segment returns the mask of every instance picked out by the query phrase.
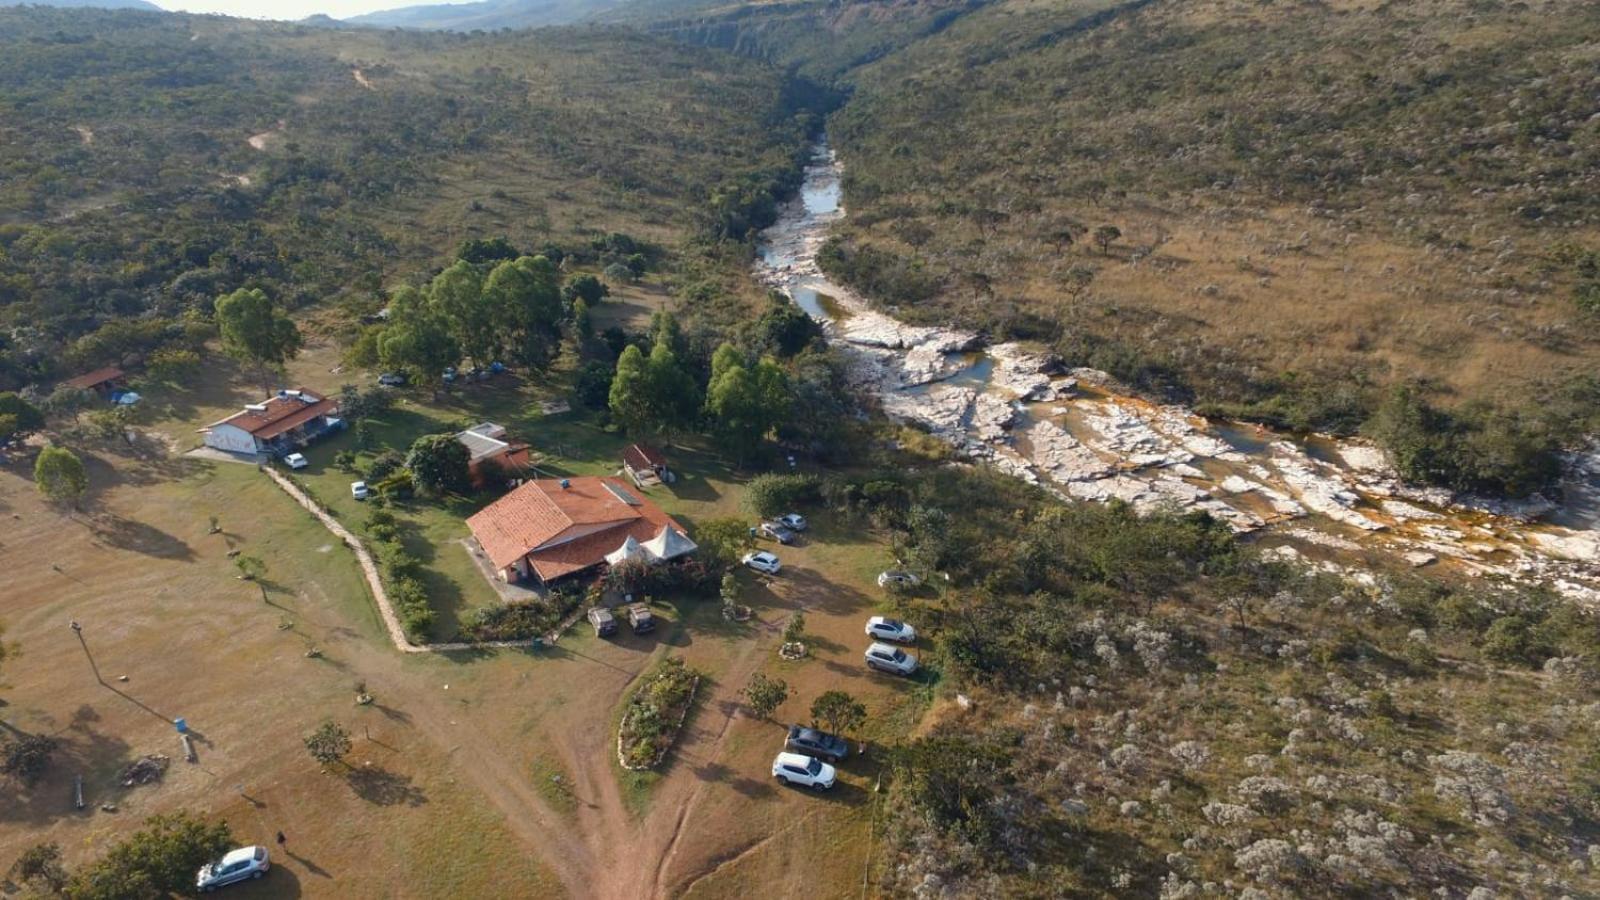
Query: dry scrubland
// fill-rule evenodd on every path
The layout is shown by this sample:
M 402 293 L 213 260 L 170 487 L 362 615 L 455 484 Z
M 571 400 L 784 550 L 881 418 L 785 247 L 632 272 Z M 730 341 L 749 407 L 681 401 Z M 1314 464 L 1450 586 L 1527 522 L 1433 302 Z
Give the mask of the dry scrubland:
M 282 828 L 292 852 L 266 881 L 238 893 L 265 896 L 734 896 L 756 889 L 841 895 L 858 890 L 866 871 L 874 783 L 884 759 L 871 757 L 845 765 L 840 788 L 825 798 L 777 788 L 767 775 L 779 727 L 741 715 L 737 690 L 759 669 L 786 678 L 797 691 L 778 718 L 800 719 L 816 693 L 840 687 L 865 700 L 875 717 L 865 734 L 887 740 L 904 733 L 927 700 L 926 687 L 868 676 L 859 664 L 860 623 L 882 599 L 871 579 L 890 560 L 886 547 L 855 530 L 820 520 L 806 545 L 785 551 L 786 574 L 770 584 L 740 576 L 756 621 L 734 626 L 721 620 L 715 599 L 664 606 L 657 635 L 600 641 L 580 626 L 547 651 L 401 657 L 387 643 L 350 553 L 249 466 L 192 459 L 171 453 L 198 443 L 191 429 L 254 393 L 245 381 L 231 379 L 190 393 L 157 390 L 150 400 L 153 438 L 135 447 L 87 444 L 93 488 L 82 513 L 68 515 L 42 504 L 19 464 L 0 472 L 0 511 L 9 519 L 0 564 L 10 574 L 4 619 L 23 656 L 7 663 L 6 721 L 21 730 L 56 735 L 64 746 L 45 782 L 0 798 L 0 860 L 44 839 L 60 842 L 73 865 L 84 861 L 150 814 L 180 808 L 227 819 L 241 839 L 267 842 Z M 681 657 L 710 676 L 677 747 L 659 774 L 627 775 L 613 761 L 617 718 L 633 680 L 667 654 Z M 684 481 L 655 498 L 688 524 L 742 512 L 740 482 L 715 455 L 684 447 L 673 454 Z M 403 404 L 412 424 L 521 415 L 547 389 L 504 381 Z M 574 457 L 549 460 L 556 471 L 607 472 L 625 439 L 568 416 L 522 426 L 542 449 L 561 443 Z M 302 736 L 329 717 L 351 728 L 354 771 L 321 771 L 301 745 Z M 328 465 L 335 445 L 314 447 L 305 477 L 347 522 L 359 523 L 362 509 L 338 495 L 348 478 Z M 113 774 L 134 757 L 159 751 L 175 758 L 161 785 L 120 789 Z M 788 614 L 807 613 L 815 659 L 786 664 L 773 651 Z M 332 348 L 314 347 L 292 365 L 294 382 L 326 390 L 351 377 L 332 374 Z M 264 560 L 269 604 L 228 563 L 230 546 Z M 200 735 L 198 764 L 182 762 L 169 718 L 183 715 Z M 462 552 L 441 515 L 419 508 L 440 558 Z M 440 570 L 471 593 L 489 593 L 465 564 Z M 100 685 L 67 625 L 78 619 L 106 685 Z M 71 776 L 84 774 L 90 811 L 70 810 Z M 357 681 L 377 697 L 371 708 L 353 703 Z M 210 515 L 218 516 L 223 533 L 207 535 Z
M 1253 402 L 1276 395 L 1339 393 L 1328 384 L 1434 381 L 1451 403 L 1474 398 L 1516 405 L 1536 389 L 1593 370 L 1599 350 L 1574 298 L 1575 275 L 1566 246 L 1597 246 L 1599 218 L 1590 201 L 1600 136 L 1592 119 L 1594 5 L 1552 2 L 1274 3 L 1199 0 L 1183 3 L 1001 2 L 965 15 L 935 35 L 844 74 L 855 92 L 831 127 L 846 168 L 846 249 L 879 251 L 883 258 L 835 268 L 904 315 L 928 321 L 959 319 L 1004 334 L 1038 337 L 1131 372 L 1166 369 L 1206 400 Z M 1105 254 L 1093 241 L 1092 230 L 1110 223 L 1123 232 Z M 1074 284 L 1075 269 L 1093 274 L 1091 285 Z
M 286 307 L 336 309 L 348 320 L 382 306 L 381 290 L 423 277 L 464 239 L 503 235 L 524 250 L 586 247 L 591 239 L 616 230 L 674 250 L 725 225 L 783 180 L 803 142 L 809 100 L 778 73 L 757 63 L 615 28 L 462 35 L 366 31 L 338 32 L 279 23 L 117 11 L 0 9 L 0 138 L 9 150 L 0 164 L 0 325 L 17 329 L 0 348 L 0 387 L 7 389 L 114 360 L 74 340 L 119 320 L 207 313 L 214 299 L 248 283 Z M 740 265 L 693 254 L 675 264 L 738 293 Z

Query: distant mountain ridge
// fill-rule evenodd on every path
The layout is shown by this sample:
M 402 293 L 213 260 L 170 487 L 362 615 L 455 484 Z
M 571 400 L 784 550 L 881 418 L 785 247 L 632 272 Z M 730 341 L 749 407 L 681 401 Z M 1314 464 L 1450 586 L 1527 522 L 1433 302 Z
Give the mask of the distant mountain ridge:
M 64 8 L 134 9 L 158 12 L 164 12 L 162 8 L 144 0 L 0 0 L 0 7 L 10 6 L 35 5 Z
M 409 6 L 351 17 L 342 21 L 355 25 L 417 29 L 463 31 L 537 27 L 575 23 L 620 5 L 624 0 L 479 0 L 479 2 Z

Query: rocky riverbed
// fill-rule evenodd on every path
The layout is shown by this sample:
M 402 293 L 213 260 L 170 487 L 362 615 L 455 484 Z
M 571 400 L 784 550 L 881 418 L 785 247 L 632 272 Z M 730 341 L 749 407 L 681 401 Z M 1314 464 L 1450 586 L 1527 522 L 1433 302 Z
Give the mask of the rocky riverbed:
M 1477 575 L 1549 584 L 1574 599 L 1600 605 L 1600 446 L 1572 457 L 1561 498 L 1519 502 L 1491 501 L 1403 485 L 1378 449 L 1360 441 L 1315 437 L 1302 440 L 1248 424 L 1209 421 L 1185 408 L 1148 403 L 1121 388 L 1104 372 L 1073 367 L 1040 349 L 1012 343 L 985 346 L 979 335 L 958 329 L 909 325 L 873 308 L 823 276 L 815 257 L 832 224 L 841 217 L 838 162 L 824 144 L 808 167 L 803 189 L 762 237 L 758 277 L 788 294 L 852 354 L 857 382 L 879 398 L 886 415 L 927 428 L 966 456 L 1073 499 L 1123 500 L 1139 508 L 1205 509 L 1239 531 L 1257 534 L 1278 555 L 1333 569 L 1345 566 L 1369 549 L 1392 553 L 1414 566 L 1450 566 Z

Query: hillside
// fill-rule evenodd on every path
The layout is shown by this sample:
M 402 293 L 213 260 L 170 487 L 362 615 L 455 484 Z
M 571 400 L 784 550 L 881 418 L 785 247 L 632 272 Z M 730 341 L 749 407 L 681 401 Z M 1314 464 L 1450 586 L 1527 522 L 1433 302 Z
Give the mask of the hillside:
M 351 24 L 377 27 L 461 31 L 529 28 L 577 23 L 617 5 L 618 0 L 481 0 L 477 2 L 415 5 L 361 15 L 344 20 Z
M 576 242 L 618 231 L 673 247 L 711 227 L 704 199 L 733 185 L 739 198 L 757 198 L 791 170 L 806 127 L 798 101 L 777 73 L 745 60 L 619 30 L 550 31 L 471 36 L 321 29 L 223 19 L 37 9 L 0 10 L 0 139 L 9 149 L 0 169 L 0 325 L 12 334 L 0 358 L 0 387 L 13 387 L 88 358 L 61 360 L 60 349 L 115 318 L 140 315 L 180 316 L 243 284 L 259 284 L 290 307 L 338 299 L 371 305 L 377 288 L 394 277 L 419 275 L 465 238 L 503 234 L 524 247 Z
M 1482 456 L 1538 455 L 1567 440 L 1574 396 L 1593 409 L 1588 375 L 1600 356 L 1591 318 L 1599 307 L 1595 257 L 1600 238 L 1592 181 L 1600 134 L 1595 121 L 1594 4 L 1509 4 L 1438 0 L 1407 4 L 1010 0 L 982 5 L 772 3 L 733 7 L 645 2 L 626 9 L 662 32 L 790 65 L 852 92 L 830 124 L 851 212 L 826 260 L 833 275 L 912 320 L 958 323 L 1057 346 L 1075 361 L 1106 368 L 1150 394 L 1289 427 L 1351 431 L 1371 420 L 1392 385 L 1418 383 L 1430 403 L 1458 411 L 1451 432 L 1515 436 Z M 1545 404 L 1560 405 L 1561 416 L 1539 418 Z
M 1059 341 L 1106 359 L 1120 352 L 1125 372 L 1169 370 L 1180 395 L 1260 405 L 1310 382 L 1432 380 L 1464 398 L 1521 399 L 1538 378 L 1560 379 L 1592 368 L 1600 351 L 1575 299 L 1574 245 L 1595 247 L 1597 210 L 1590 185 L 1597 152 L 1592 34 L 1600 14 L 1592 4 L 1487 4 L 1441 0 L 1409 4 L 1313 3 L 1265 5 L 1219 0 L 1187 3 L 1000 3 L 967 15 L 936 35 L 849 74 L 856 96 L 834 121 L 833 133 L 848 168 L 846 251 L 868 251 L 839 267 L 872 294 L 925 318 L 958 318 L 999 332 Z M 1348 400 L 1300 397 L 1309 424 L 1329 424 Z M 1091 233 L 1104 224 L 1122 232 L 1102 253 Z

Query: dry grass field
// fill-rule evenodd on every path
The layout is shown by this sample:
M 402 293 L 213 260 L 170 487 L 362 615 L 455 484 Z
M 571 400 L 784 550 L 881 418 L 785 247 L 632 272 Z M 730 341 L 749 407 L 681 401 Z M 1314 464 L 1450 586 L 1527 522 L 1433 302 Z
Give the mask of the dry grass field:
M 838 687 L 864 699 L 873 715 L 866 736 L 891 743 L 932 696 L 928 685 L 867 676 L 860 663 L 862 621 L 882 599 L 871 579 L 891 558 L 874 538 L 821 521 L 801 546 L 784 550 L 784 576 L 769 581 L 741 575 L 755 622 L 724 623 L 713 601 L 671 604 L 656 635 L 600 640 L 578 627 L 548 650 L 401 656 L 387 642 L 350 553 L 250 466 L 175 455 L 167 444 L 193 445 L 193 424 L 212 420 L 254 391 L 230 379 L 197 395 L 152 396 L 152 407 L 184 415 L 159 423 L 139 445 L 88 448 L 93 489 L 81 513 L 42 504 L 21 461 L 0 472 L 0 514 L 8 519 L 0 561 L 9 578 L 2 618 L 23 655 L 6 666 L 4 721 L 17 730 L 57 735 L 64 746 L 44 783 L 0 798 L 0 861 L 41 840 L 59 841 L 73 864 L 82 862 L 152 813 L 181 809 L 227 819 L 242 840 L 266 842 L 283 829 L 290 852 L 266 881 L 238 891 L 241 896 L 736 896 L 752 892 L 848 894 L 860 890 L 867 868 L 879 758 L 872 753 L 845 766 L 840 788 L 825 796 L 779 789 L 767 776 L 781 728 L 741 714 L 737 692 L 756 670 L 780 675 L 796 689 L 778 719 L 800 719 L 816 693 Z M 626 774 L 614 761 L 621 701 L 639 674 L 670 653 L 709 676 L 678 745 L 660 773 Z M 671 450 L 683 480 L 651 495 L 688 524 L 740 512 L 740 478 L 715 457 L 687 446 Z M 554 461 L 571 471 L 606 471 L 623 438 L 556 417 L 526 436 L 574 455 Z M 439 408 L 418 397 L 416 416 L 488 416 L 527 407 L 541 390 L 509 382 L 451 394 Z M 346 725 L 355 739 L 349 767 L 323 772 L 301 746 L 301 737 L 327 718 Z M 782 662 L 773 651 L 789 613 L 804 609 L 815 657 L 800 663 Z M 174 757 L 164 782 L 124 790 L 114 782 L 122 765 L 149 752 Z M 330 350 L 314 347 L 295 364 L 295 382 L 328 391 L 337 385 Z M 266 600 L 229 565 L 230 548 L 264 559 Z M 170 719 L 182 716 L 198 734 L 198 762 L 183 762 Z M 314 487 L 345 477 L 326 467 L 332 447 L 318 447 L 305 479 Z M 83 774 L 88 810 L 72 810 L 71 783 Z M 377 698 L 371 707 L 353 703 L 358 681 Z M 332 508 L 348 520 L 359 511 L 342 497 Z M 82 623 L 84 647 L 67 626 Z M 442 538 L 439 554 L 461 550 Z

